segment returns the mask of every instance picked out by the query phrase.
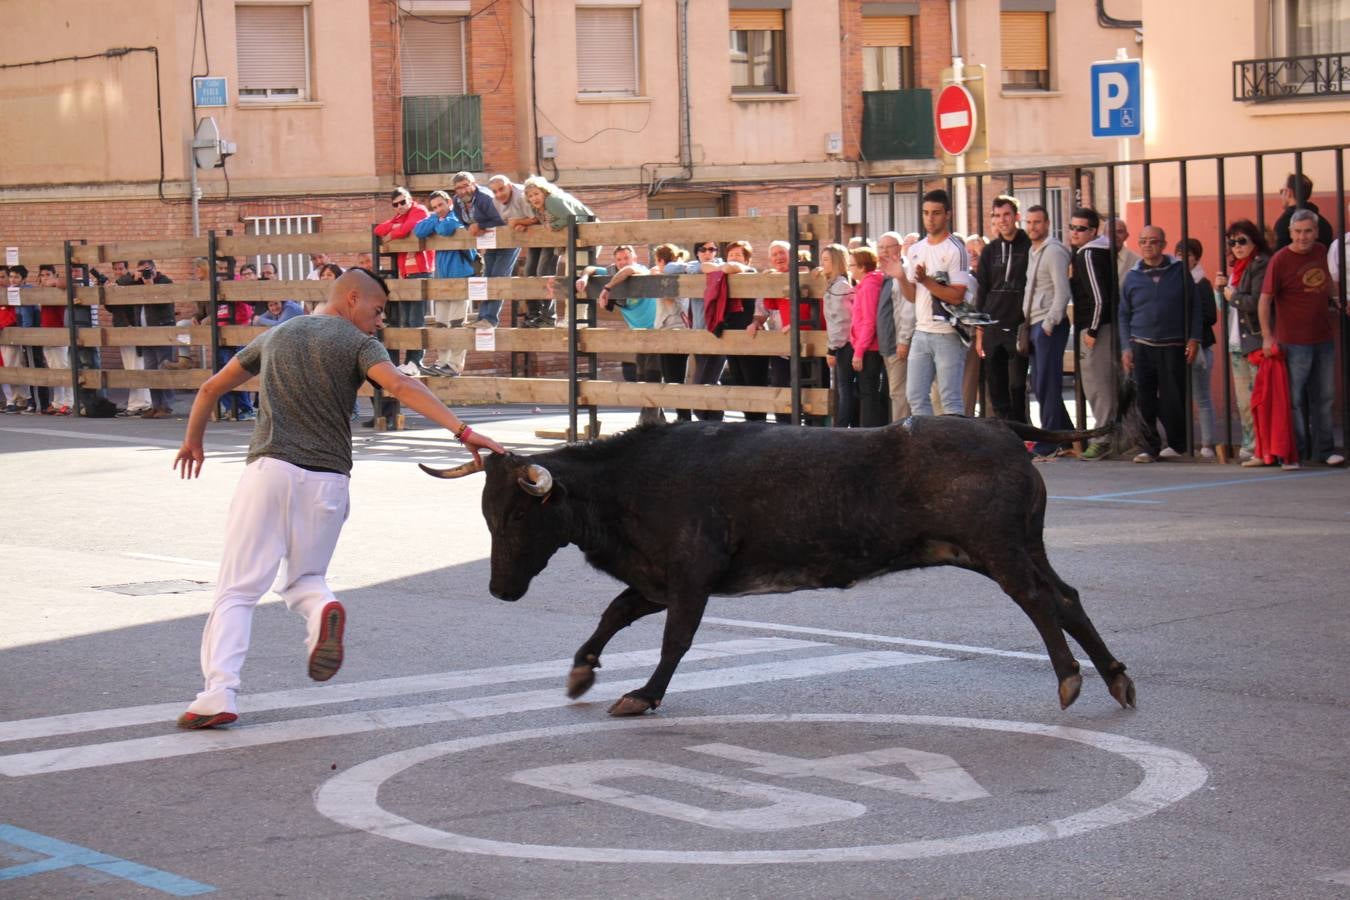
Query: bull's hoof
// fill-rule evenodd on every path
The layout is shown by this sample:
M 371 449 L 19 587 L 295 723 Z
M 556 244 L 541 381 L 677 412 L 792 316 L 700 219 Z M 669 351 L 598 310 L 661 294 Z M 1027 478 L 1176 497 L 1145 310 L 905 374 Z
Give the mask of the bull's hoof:
M 1059 699 L 1062 709 L 1066 709 L 1076 701 L 1081 690 L 1082 680 L 1081 674 L 1076 673 L 1062 680 L 1059 685 Z
M 660 701 L 650 701 L 631 694 L 623 696 L 608 708 L 608 714 L 615 717 L 634 716 L 641 715 L 660 706 Z
M 1136 694 L 1133 682 L 1125 673 L 1121 672 L 1111 679 L 1109 686 L 1110 693 L 1124 709 L 1136 708 Z
M 595 681 L 595 668 L 586 664 L 572 668 L 567 677 L 566 695 L 571 699 L 577 699 L 586 693 L 593 685 Z

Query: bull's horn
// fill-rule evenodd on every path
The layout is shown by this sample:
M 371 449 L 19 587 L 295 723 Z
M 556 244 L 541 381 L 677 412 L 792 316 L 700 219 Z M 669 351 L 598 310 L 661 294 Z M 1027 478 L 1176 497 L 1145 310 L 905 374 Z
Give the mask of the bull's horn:
M 521 477 L 517 479 L 520 486 L 526 493 L 540 497 L 547 496 L 551 490 L 553 483 L 552 477 L 546 468 L 536 464 L 530 464 L 526 470 L 527 477 Z
M 453 468 L 443 469 L 436 469 L 419 463 L 419 467 L 426 473 L 435 477 L 449 479 L 458 478 L 484 470 L 484 463 L 476 458 L 464 464 Z

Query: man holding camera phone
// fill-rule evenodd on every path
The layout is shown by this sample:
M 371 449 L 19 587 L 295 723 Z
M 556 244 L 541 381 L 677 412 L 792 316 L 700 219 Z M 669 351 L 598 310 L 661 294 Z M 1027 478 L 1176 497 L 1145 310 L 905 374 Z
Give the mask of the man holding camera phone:
M 167 302 L 138 304 L 132 307 L 131 325 L 141 327 L 174 326 L 176 321 L 173 303 Z M 119 284 L 137 286 L 171 284 L 173 280 L 158 272 L 154 260 L 144 259 L 138 262 L 135 272 L 120 280 Z M 172 407 L 175 393 L 172 389 L 150 388 L 151 407 L 140 414 L 142 418 L 167 418 L 173 415 Z M 142 346 L 136 348 L 143 358 L 145 370 L 158 370 L 162 364 L 173 361 L 177 350 L 170 346 Z

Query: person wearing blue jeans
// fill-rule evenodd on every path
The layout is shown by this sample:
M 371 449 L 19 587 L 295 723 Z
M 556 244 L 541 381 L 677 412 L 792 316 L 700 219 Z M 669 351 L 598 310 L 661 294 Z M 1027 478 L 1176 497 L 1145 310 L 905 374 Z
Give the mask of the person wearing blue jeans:
M 1063 401 L 1063 357 L 1069 334 L 1069 323 L 1065 315 L 1071 296 L 1068 273 L 1072 258 L 1070 251 L 1059 241 L 1049 236 L 1048 212 L 1037 204 L 1028 208 L 1024 220 L 1026 233 L 1031 242 L 1023 304 L 1030 334 L 1033 389 L 1039 405 L 1041 428 L 1047 430 L 1069 430 L 1072 424 Z M 1039 442 L 1031 448 L 1037 457 L 1054 456 L 1061 448 L 1055 443 Z
M 505 224 L 517 233 L 525 231 L 534 220 L 534 214 L 525 197 L 522 186 L 511 181 L 507 176 L 498 174 L 489 179 L 489 186 L 496 211 Z M 484 277 L 512 277 L 521 249 L 512 247 L 484 251 Z M 494 327 L 499 325 L 502 300 L 489 300 L 481 303 L 478 312 L 479 320 L 487 322 Z
M 926 237 L 914 243 L 905 254 L 905 262 L 898 275 L 903 302 L 914 303 L 915 333 L 910 345 L 906 371 L 906 393 L 911 412 L 916 415 L 932 415 L 931 387 L 935 376 L 944 413 L 959 414 L 964 408 L 962 387 L 967 351 L 955 329 L 955 321 L 942 304 L 960 305 L 973 297 L 975 284 L 969 273 L 969 258 L 965 243 L 949 231 L 950 199 L 946 191 L 939 189 L 923 194 L 921 212 Z
M 1332 411 L 1335 393 L 1334 377 L 1335 361 L 1334 336 L 1328 309 L 1332 282 L 1328 268 L 1326 247 L 1318 241 L 1318 217 L 1314 211 L 1300 208 L 1290 219 L 1291 244 L 1270 258 L 1258 303 L 1264 353 L 1271 357 L 1282 347 L 1287 367 L 1293 419 L 1300 459 L 1342 466 L 1344 455 L 1333 452 Z M 1284 460 L 1284 469 L 1298 469 L 1299 460 Z

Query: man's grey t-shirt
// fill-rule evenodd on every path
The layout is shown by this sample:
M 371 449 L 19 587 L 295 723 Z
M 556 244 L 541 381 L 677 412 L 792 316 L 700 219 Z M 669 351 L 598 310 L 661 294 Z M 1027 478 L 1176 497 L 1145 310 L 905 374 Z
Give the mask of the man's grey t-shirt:
M 308 469 L 320 469 L 349 474 L 352 466 L 350 418 L 357 392 L 370 367 L 390 359 L 381 343 L 340 316 L 303 315 L 270 329 L 239 351 L 235 358 L 249 373 L 261 376 L 259 413 L 246 462 L 268 456 Z

